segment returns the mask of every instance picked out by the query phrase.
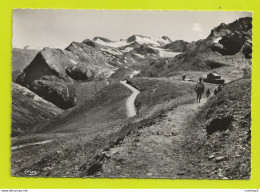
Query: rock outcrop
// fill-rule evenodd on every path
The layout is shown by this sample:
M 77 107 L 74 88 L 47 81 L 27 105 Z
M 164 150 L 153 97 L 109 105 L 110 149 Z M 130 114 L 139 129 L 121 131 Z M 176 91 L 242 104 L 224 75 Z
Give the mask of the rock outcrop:
M 133 51 L 136 53 L 143 55 L 151 54 L 155 54 L 155 55 L 159 53 L 159 51 L 148 46 L 149 45 L 143 44 L 139 47 L 134 49 Z
M 213 45 L 211 47 L 213 51 L 216 51 L 223 55 L 233 55 L 239 52 L 242 52 L 245 56 L 247 58 L 251 58 L 252 48 L 252 18 L 248 17 L 246 18 L 241 18 L 234 22 L 228 25 L 222 24 L 216 28 L 213 29 L 209 37 L 213 38 L 217 38 Z
M 75 94 L 71 91 L 68 88 L 66 84 L 57 82 L 55 81 L 41 80 L 37 80 L 35 81 L 34 81 L 31 87 L 31 90 L 44 99 L 54 104 L 60 108 L 63 109 L 68 109 L 76 105 L 77 104 L 77 100 Z
M 107 78 L 113 73 L 112 67 L 107 64 L 108 59 L 100 52 L 94 49 L 94 48 L 83 43 L 79 43 L 73 42 L 64 50 L 58 49 L 45 48 L 37 54 L 33 61 L 23 71 L 17 78 L 15 82 L 27 88 L 49 101 L 53 103 L 62 109 L 67 109 L 74 106 L 76 103 L 76 99 L 74 94 L 68 89 L 67 84 L 71 84 L 76 80 L 90 81 L 91 80 L 99 80 Z
M 65 69 L 68 67 L 75 65 L 74 60 L 72 59 L 76 59 L 74 55 L 70 52 L 65 50 L 45 48 L 37 54 L 33 61 L 24 69 L 22 74 L 17 77 L 16 83 L 29 88 L 29 90 L 31 86 L 35 80 L 38 80 L 45 76 L 54 76 L 56 77 L 63 82 L 73 82 L 73 81 L 70 77 L 66 75 Z
M 162 36 L 161 38 L 166 41 L 171 42 L 173 41 L 168 37 L 166 36 Z
M 105 67 L 100 66 L 96 65 L 91 65 L 93 66 L 82 64 L 84 63 L 81 63 L 74 66 L 67 68 L 66 71 L 67 75 L 76 80 L 83 80 L 87 81 L 96 80 L 103 80 L 111 76 L 112 73 L 113 75 L 113 71 L 112 70 Z

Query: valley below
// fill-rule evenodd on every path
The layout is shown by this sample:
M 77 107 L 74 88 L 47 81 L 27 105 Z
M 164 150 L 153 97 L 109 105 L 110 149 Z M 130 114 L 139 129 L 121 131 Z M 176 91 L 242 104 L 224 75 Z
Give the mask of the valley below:
M 186 42 L 182 40 L 173 41 L 165 36 L 156 39 L 140 35 L 134 35 L 119 41 L 113 41 L 100 36 L 80 42 L 73 42 L 64 49 L 59 49 L 46 47 L 41 50 L 13 49 L 12 117 L 11 152 L 11 175 L 18 177 L 51 177 L 146 178 L 195 179 L 250 179 L 251 171 L 251 97 L 252 18 L 245 17 L 228 24 L 221 24 L 212 30 L 208 37 L 194 42 Z M 207 79 L 212 76 L 225 81 L 221 85 L 221 91 L 214 94 L 214 90 L 219 87 L 218 83 L 204 82 L 205 90 L 200 103 L 196 102 L 195 88 L 199 78 Z M 205 93 L 208 88 L 211 92 L 208 98 Z

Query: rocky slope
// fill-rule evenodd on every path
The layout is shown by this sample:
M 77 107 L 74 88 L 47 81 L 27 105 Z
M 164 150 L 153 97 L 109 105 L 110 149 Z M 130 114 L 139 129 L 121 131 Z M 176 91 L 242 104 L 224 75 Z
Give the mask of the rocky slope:
M 187 51 L 191 45 L 192 44 L 195 42 L 191 43 L 181 40 L 177 40 L 175 41 L 165 45 L 164 48 L 167 49 L 168 49 L 174 52 L 181 52 L 183 53 Z
M 196 117 L 192 119 L 186 131 L 187 137 L 182 146 L 185 151 L 186 166 L 186 171 L 189 171 L 189 175 L 193 178 L 228 179 L 249 179 L 251 172 L 251 91 L 251 78 L 243 78 L 225 85 L 220 93 L 210 99 L 206 105 L 200 110 Z
M 12 129 L 11 136 L 16 136 L 31 129 L 36 125 L 43 122 L 52 117 L 62 112 L 60 109 L 51 103 L 46 101 L 32 92 L 26 88 L 14 83 L 12 83 Z
M 229 24 L 221 24 L 217 27 L 212 30 L 209 36 L 205 39 L 200 40 L 194 43 L 189 44 L 188 48 L 184 54 L 180 54 L 166 62 L 162 61 L 158 63 L 153 64 L 141 73 L 145 76 L 150 76 L 150 71 L 152 74 L 156 73 L 156 76 L 170 76 L 176 71 L 210 71 L 212 70 L 221 73 L 221 75 L 235 79 L 243 76 L 243 70 L 250 71 L 251 65 L 252 41 L 252 18 L 248 17 L 246 18 L 241 18 Z

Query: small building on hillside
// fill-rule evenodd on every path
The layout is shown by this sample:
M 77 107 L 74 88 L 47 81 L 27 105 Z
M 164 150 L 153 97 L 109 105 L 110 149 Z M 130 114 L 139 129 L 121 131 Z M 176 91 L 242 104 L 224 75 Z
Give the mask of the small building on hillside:
M 223 84 L 225 83 L 225 80 L 220 78 L 222 77 L 219 75 L 219 74 L 211 72 L 212 73 L 207 74 L 207 78 L 204 78 L 203 81 L 208 83 Z
M 221 76 L 219 74 L 215 73 L 210 73 L 207 75 L 207 79 L 221 79 Z

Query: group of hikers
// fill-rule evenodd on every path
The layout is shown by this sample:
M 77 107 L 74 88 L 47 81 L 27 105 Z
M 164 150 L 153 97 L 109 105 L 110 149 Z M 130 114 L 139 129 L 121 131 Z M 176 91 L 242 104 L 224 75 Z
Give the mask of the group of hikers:
M 202 78 L 199 78 L 199 80 L 196 85 L 195 90 L 197 94 L 197 102 L 199 102 L 200 104 L 201 97 L 205 90 L 205 86 L 203 80 L 202 82 Z M 214 89 L 214 95 L 215 95 L 221 91 L 222 91 L 222 86 L 220 83 L 217 88 Z M 207 89 L 206 92 L 206 97 L 208 98 L 210 95 L 211 94 L 210 89 Z

